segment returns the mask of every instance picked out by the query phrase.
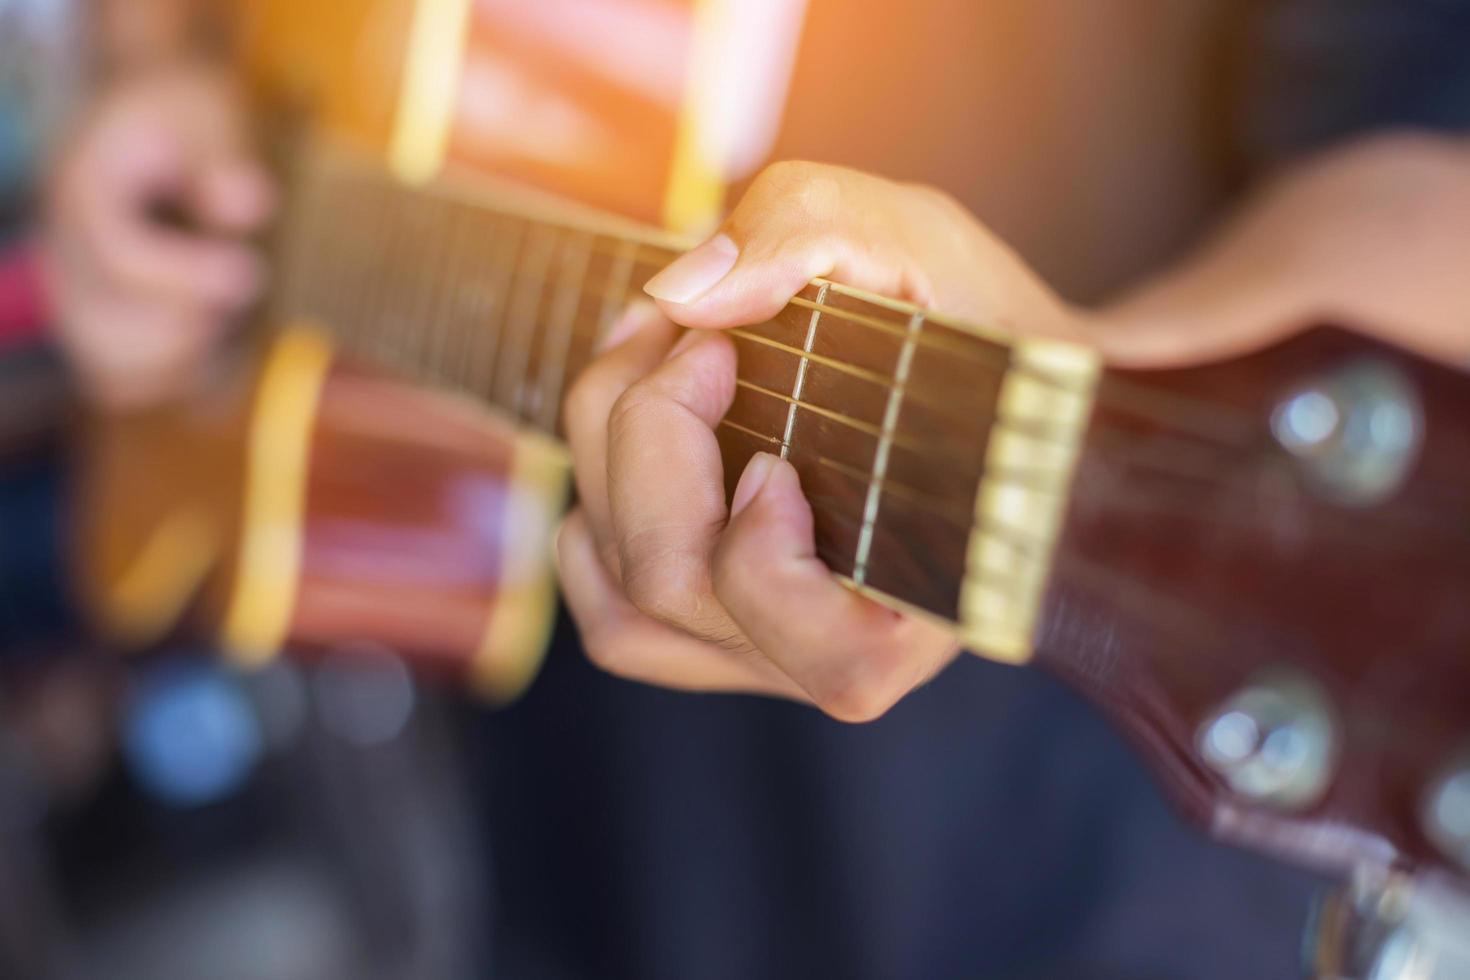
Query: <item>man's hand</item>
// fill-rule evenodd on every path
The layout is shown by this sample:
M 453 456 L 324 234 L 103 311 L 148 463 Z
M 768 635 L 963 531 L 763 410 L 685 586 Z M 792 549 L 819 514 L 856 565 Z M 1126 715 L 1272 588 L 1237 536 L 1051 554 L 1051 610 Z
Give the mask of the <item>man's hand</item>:
M 203 70 L 173 67 L 130 79 L 102 97 L 84 122 L 60 166 L 51 196 L 48 235 L 50 289 L 57 312 L 59 336 L 90 396 L 112 407 L 135 406 L 182 394 L 198 379 L 200 367 L 232 318 L 257 298 L 265 272 L 258 254 L 242 239 L 261 228 L 272 212 L 274 193 L 265 173 L 252 157 L 239 105 L 225 80 Z M 183 218 L 185 227 L 159 220 L 163 208 Z
M 680 688 L 761 692 L 810 701 L 837 718 L 854 721 L 874 718 L 953 659 L 958 647 L 946 630 L 894 612 L 839 585 L 815 554 L 812 514 L 791 464 L 765 453 L 750 462 L 727 509 L 715 428 L 735 397 L 735 348 L 714 329 L 679 330 L 676 325 L 717 329 L 773 317 L 812 277 L 821 276 L 991 323 L 1026 324 L 1059 335 L 1075 335 L 1074 315 L 1008 250 L 954 202 L 936 192 L 830 167 L 789 163 L 766 171 L 715 238 L 676 262 L 647 285 L 659 304 L 634 307 L 608 338 L 605 351 L 570 390 L 565 414 L 581 505 L 564 526 L 557 546 L 564 590 L 593 661 L 622 676 Z

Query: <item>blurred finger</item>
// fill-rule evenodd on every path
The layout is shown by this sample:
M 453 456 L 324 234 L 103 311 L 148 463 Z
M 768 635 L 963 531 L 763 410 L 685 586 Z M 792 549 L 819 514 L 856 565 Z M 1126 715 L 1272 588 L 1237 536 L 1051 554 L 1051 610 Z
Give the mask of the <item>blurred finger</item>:
M 62 180 L 63 206 L 75 215 L 74 223 L 105 273 L 121 287 L 173 296 L 188 302 L 238 309 L 255 296 L 263 280 L 263 266 L 258 256 L 242 243 L 209 237 L 205 232 L 238 232 L 266 217 L 271 201 L 265 177 L 247 159 L 232 117 L 221 104 L 197 104 L 192 110 L 145 103 L 125 104 L 97 125 Z M 190 215 L 202 228 L 196 235 L 162 225 L 153 210 L 162 202 L 174 202 L 195 213 Z M 180 97 L 161 93 L 159 100 L 177 101 Z M 200 196 L 209 203 L 207 209 L 194 206 Z M 201 180 L 207 192 L 195 194 Z
M 256 232 L 269 220 L 276 206 L 276 191 L 265 170 L 249 157 L 235 157 L 218 162 L 205 169 L 198 179 L 195 197 L 197 216 L 206 225 L 220 231 L 241 234 Z
M 184 394 L 199 381 L 199 371 L 213 346 L 217 331 L 214 318 L 178 307 L 99 298 L 88 300 L 71 310 L 66 329 L 87 332 L 99 337 L 117 336 L 126 342 L 82 344 L 76 352 L 75 365 L 93 396 L 113 408 L 127 408 Z

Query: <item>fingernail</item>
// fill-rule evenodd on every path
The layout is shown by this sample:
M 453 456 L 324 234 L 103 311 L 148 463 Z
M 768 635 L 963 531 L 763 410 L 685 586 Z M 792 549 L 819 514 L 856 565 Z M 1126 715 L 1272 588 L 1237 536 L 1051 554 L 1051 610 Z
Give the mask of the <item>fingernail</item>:
M 733 518 L 743 511 L 760 492 L 766 484 L 778 460 L 777 456 L 767 453 L 756 453 L 748 463 L 738 483 L 731 502 L 730 516 Z
M 605 336 L 598 341 L 596 348 L 597 352 L 601 353 L 623 344 L 661 316 L 659 310 L 652 302 L 640 299 L 634 301 L 612 325 Z
M 738 247 L 727 235 L 719 234 L 679 258 L 649 280 L 644 287 L 645 292 L 657 299 L 679 304 L 690 303 L 710 290 L 732 270 L 739 255 Z

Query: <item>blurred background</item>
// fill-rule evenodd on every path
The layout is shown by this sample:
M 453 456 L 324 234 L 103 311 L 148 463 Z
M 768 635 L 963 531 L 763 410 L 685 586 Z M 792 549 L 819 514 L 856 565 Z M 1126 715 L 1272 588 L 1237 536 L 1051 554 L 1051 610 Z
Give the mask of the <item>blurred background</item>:
M 649 691 L 592 672 L 563 621 L 544 674 L 517 705 L 493 712 L 453 685 L 416 678 L 390 650 L 356 649 L 242 675 L 206 648 L 169 648 L 126 660 L 85 638 L 64 574 L 72 396 L 51 344 L 36 262 L 48 170 L 97 87 L 192 37 L 220 31 L 219 10 L 187 0 L 0 0 L 0 691 L 0 978 L 799 977 L 1291 977 L 1316 879 L 1204 841 L 1174 818 L 1138 763 L 1086 705 L 1044 677 L 966 659 L 876 725 L 848 729 L 790 705 Z M 1240 58 L 1244 40 L 1270 30 L 1260 4 L 1224 0 L 993 0 L 809 0 L 783 121 L 760 159 L 814 158 L 936 184 L 959 196 L 1074 301 L 1100 300 L 1193 241 L 1256 169 L 1293 148 L 1292 107 L 1317 120 L 1310 102 L 1270 97 L 1271 113 L 1252 113 L 1270 57 Z

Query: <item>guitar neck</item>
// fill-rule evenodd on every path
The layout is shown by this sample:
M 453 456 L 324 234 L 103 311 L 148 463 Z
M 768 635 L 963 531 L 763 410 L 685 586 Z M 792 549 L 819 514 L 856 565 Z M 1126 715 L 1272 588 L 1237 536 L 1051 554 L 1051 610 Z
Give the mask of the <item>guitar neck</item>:
M 1096 365 L 1090 353 L 1050 341 L 1023 341 L 833 283 L 816 280 L 771 321 L 729 331 L 738 349 L 737 395 L 718 432 L 728 481 L 733 484 L 754 452 L 776 452 L 796 466 L 814 511 L 818 552 L 833 571 L 883 601 L 955 624 L 968 646 L 1001 660 L 1027 659 L 1076 453 L 1087 420 Z M 304 162 L 284 246 L 278 316 L 326 326 L 345 351 L 423 382 L 469 395 L 527 426 L 556 437 L 562 396 L 616 318 L 655 273 L 680 253 L 681 243 L 656 231 L 529 196 L 448 180 L 421 189 L 402 185 L 371 163 L 317 149 Z

